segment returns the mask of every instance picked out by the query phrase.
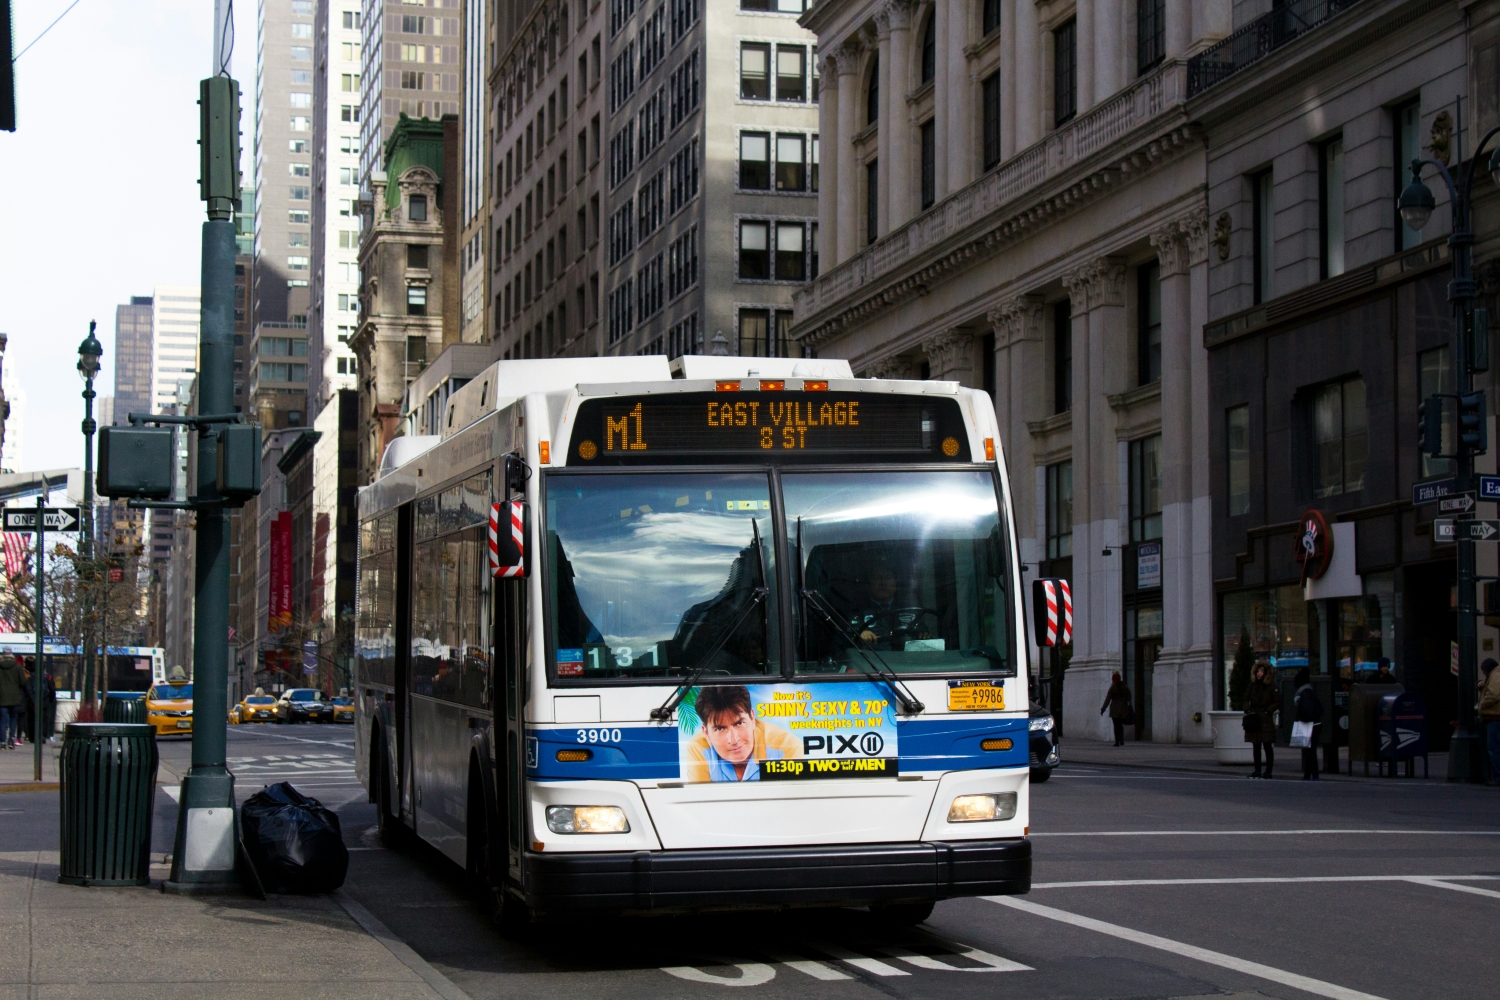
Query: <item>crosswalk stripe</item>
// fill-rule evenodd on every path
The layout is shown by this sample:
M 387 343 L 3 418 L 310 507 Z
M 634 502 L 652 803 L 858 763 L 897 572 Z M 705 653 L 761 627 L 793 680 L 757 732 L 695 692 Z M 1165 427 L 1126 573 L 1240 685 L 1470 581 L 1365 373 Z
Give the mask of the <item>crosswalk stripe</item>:
M 854 967 L 883 977 L 908 976 L 910 973 L 874 958 L 863 956 L 834 944 L 822 942 L 814 942 L 811 946 L 817 950 L 836 958 Z
M 787 967 L 816 979 L 826 981 L 847 980 L 853 977 L 816 960 L 797 958 L 783 953 L 771 956 L 774 961 Z

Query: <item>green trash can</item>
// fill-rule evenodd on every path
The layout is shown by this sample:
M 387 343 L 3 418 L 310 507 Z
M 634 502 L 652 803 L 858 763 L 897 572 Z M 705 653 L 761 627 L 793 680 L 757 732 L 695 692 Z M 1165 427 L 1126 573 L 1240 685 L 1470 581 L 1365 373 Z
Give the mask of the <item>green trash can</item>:
M 132 693 L 128 694 L 111 693 L 106 696 L 103 712 L 103 721 L 107 723 L 138 723 L 143 724 L 147 722 L 146 702 L 143 694 Z
M 60 762 L 60 883 L 88 886 L 148 885 L 150 852 L 158 758 L 154 728 L 145 724 L 71 723 L 66 726 Z

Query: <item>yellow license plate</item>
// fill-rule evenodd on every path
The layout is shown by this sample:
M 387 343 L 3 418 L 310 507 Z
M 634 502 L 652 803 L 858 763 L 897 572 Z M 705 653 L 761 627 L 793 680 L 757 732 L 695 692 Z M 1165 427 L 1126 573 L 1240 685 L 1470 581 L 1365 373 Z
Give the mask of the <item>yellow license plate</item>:
M 996 711 L 1005 709 L 1003 682 L 990 682 L 950 681 L 948 689 L 948 710 L 953 711 Z

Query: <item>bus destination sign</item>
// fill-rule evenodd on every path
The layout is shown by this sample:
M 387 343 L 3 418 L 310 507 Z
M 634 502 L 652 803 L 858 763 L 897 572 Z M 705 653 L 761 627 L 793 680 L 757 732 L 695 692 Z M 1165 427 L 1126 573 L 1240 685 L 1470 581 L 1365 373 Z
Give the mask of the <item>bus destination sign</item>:
M 969 462 L 970 451 L 960 409 L 955 399 L 867 393 L 762 391 L 693 393 L 588 400 L 581 404 L 570 451 L 569 465 L 664 464 L 713 461 L 717 459 L 780 462 L 856 458 L 861 461 L 904 461 Z

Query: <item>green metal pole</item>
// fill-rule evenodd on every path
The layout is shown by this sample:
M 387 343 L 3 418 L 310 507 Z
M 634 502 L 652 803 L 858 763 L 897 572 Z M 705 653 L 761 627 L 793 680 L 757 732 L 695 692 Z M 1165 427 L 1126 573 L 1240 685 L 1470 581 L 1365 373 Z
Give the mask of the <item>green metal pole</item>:
M 42 746 L 40 738 L 40 710 L 42 702 L 42 670 L 45 636 L 45 524 L 44 515 L 47 488 L 44 484 L 36 502 L 37 562 L 36 572 L 35 629 L 36 650 L 33 674 L 34 699 L 30 720 L 33 724 L 34 764 L 34 781 L 42 782 Z
M 88 692 L 89 702 L 93 701 L 95 671 L 95 644 L 92 623 L 92 587 L 95 568 L 93 560 L 93 438 L 97 425 L 92 416 L 92 405 L 96 394 L 93 388 L 93 375 L 86 378 L 86 387 L 82 395 L 85 402 L 85 418 L 82 424 L 82 430 L 86 439 L 83 496 L 81 553 L 87 574 L 83 592 L 84 603 L 83 614 L 84 668 L 85 688 Z M 94 335 L 95 323 L 90 321 L 90 338 Z

